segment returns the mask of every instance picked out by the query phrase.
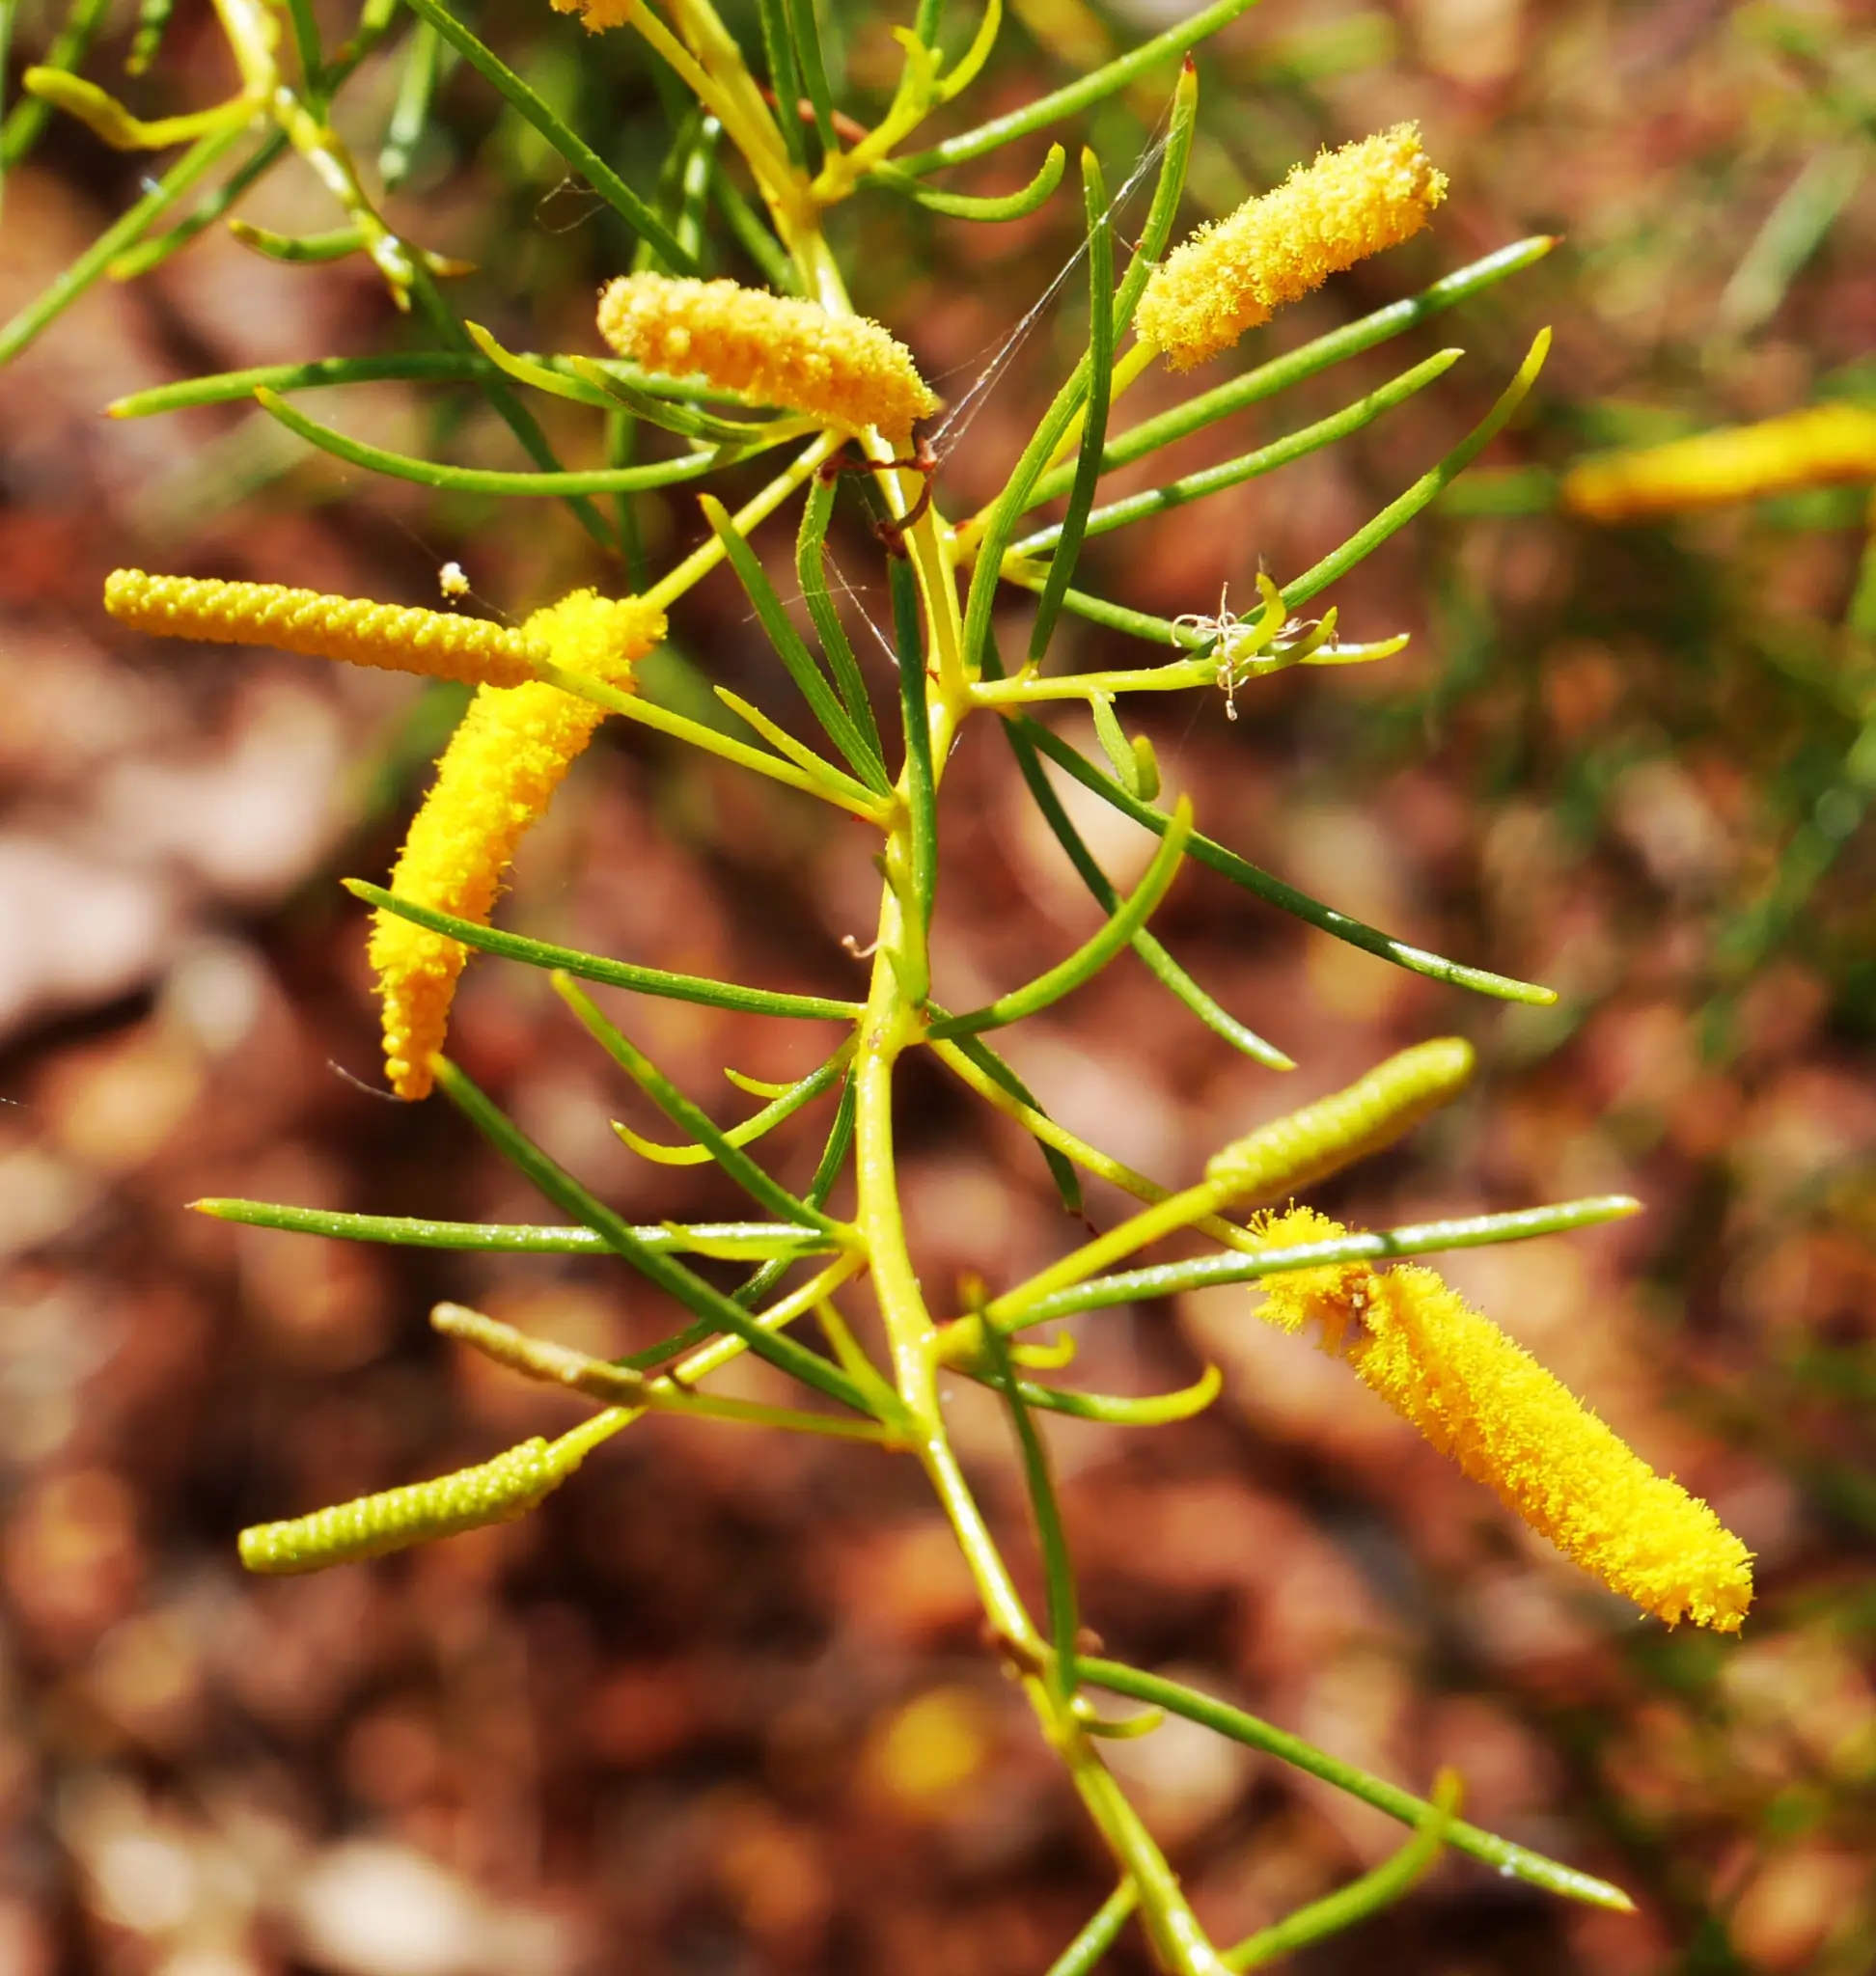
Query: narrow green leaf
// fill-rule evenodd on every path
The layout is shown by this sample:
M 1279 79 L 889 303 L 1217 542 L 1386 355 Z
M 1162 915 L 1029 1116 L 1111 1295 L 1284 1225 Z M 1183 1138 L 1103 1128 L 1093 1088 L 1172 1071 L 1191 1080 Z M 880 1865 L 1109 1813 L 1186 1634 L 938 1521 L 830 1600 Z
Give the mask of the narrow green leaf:
M 1292 1059 L 1232 1017 L 1177 963 L 1153 935 L 1144 929 L 1134 937 L 1133 948 L 1154 976 L 1209 1028 L 1242 1053 L 1269 1068 L 1285 1071 L 1295 1067 Z M 1080 876 L 1099 904 L 1111 914 L 1118 908 L 1118 893 L 1076 829 L 1042 769 L 1032 743 L 1013 722 L 1005 722 L 1005 733 L 1035 803 Z
M 547 142 L 576 174 L 586 180 L 642 237 L 651 240 L 671 266 L 686 274 L 697 272 L 697 263 L 648 204 L 637 194 L 549 106 L 537 92 L 479 40 L 438 0 L 406 0 L 412 11 L 473 66 Z
M 886 560 L 893 605 L 905 751 L 904 780 L 909 814 L 910 869 L 907 874 L 907 914 L 919 925 L 918 951 L 923 954 L 934 906 L 937 866 L 936 780 L 932 760 L 921 605 L 916 580 L 908 560 L 891 556 Z M 929 988 L 923 976 L 916 984 L 905 983 L 908 999 L 922 1005 Z M 861 483 L 870 491 L 869 480 Z
M 1046 1972 L 1046 1976 L 1090 1976 L 1120 1935 L 1121 1930 L 1138 1906 L 1138 1894 L 1132 1880 L 1125 1880 L 1116 1889 Z
M 1255 0 L 1217 0 L 1136 48 L 1073 82 L 1023 107 L 952 138 L 927 151 L 898 161 L 904 170 L 920 175 L 985 154 L 1020 137 L 1074 114 L 1123 88 L 1171 58 L 1184 53 L 1248 10 Z
M 1091 537 L 1259 477 L 1354 434 L 1443 375 L 1464 353 L 1456 348 L 1438 352 L 1339 412 L 1228 461 L 1189 474 L 1163 485 L 1103 506 L 1087 516 L 1086 533 Z M 1012 554 L 1029 558 L 1055 547 L 1062 535 L 1062 524 L 1054 524 L 1015 543 Z
M 109 11 L 111 0 L 76 0 L 38 67 L 73 73 L 84 61 Z M 40 139 L 54 107 L 42 98 L 23 95 L 0 124 L 0 176 L 19 164 Z M 0 76 L 4 75 L 5 41 L 13 19 L 11 3 L 0 16 Z M 135 48 L 143 46 L 144 35 L 141 25 Z
M 836 1115 L 814 1177 L 802 1197 L 812 1205 L 823 1209 L 845 1164 L 852 1143 L 857 1109 L 856 1084 L 850 1073 L 842 1085 Z M 792 1268 L 797 1258 L 784 1254 L 770 1259 L 731 1293 L 732 1300 L 745 1308 L 755 1308 Z
M 779 658 L 823 730 L 861 781 L 877 794 L 890 795 L 892 783 L 876 747 L 870 744 L 834 691 L 794 626 L 756 555 L 720 502 L 705 495 L 700 503 Z
M 786 0 L 786 9 L 794 48 L 799 61 L 802 84 L 813 110 L 823 156 L 832 156 L 841 149 L 834 125 L 834 104 L 826 69 L 814 0 Z
M 780 755 L 795 764 L 832 800 L 862 811 L 878 810 L 881 793 L 850 777 L 788 732 L 743 697 L 719 684 L 712 690 L 719 700 L 769 744 Z
M 1240 1971 L 1255 1968 L 1374 1916 L 1400 1899 L 1438 1859 L 1448 1834 L 1459 1795 L 1459 1780 L 1452 1773 L 1443 1773 L 1428 1812 L 1412 1838 L 1393 1855 L 1350 1883 L 1288 1915 L 1282 1922 L 1255 1934 L 1226 1952 L 1222 1960 L 1228 1970 Z
M 792 9 L 787 0 L 757 0 L 757 11 L 774 96 L 775 122 L 791 163 L 798 168 L 806 163 L 807 151 L 797 105 L 802 96 L 802 82 L 797 66 L 790 22 Z
M 764 990 L 616 961 L 499 930 L 443 913 L 362 880 L 345 879 L 345 888 L 366 903 L 455 939 L 470 947 L 530 965 L 641 993 L 728 1009 L 782 1017 L 853 1022 L 863 1013 L 862 1003 Z
M 1047 1613 L 1054 1655 L 1046 1678 L 1062 1700 L 1072 1697 L 1078 1686 L 1077 1656 L 1080 1620 L 1075 1577 L 1045 1445 L 1029 1413 L 1024 1386 L 1014 1376 L 1006 1343 L 996 1330 L 986 1327 L 982 1333 L 989 1382 L 1003 1395 L 1016 1435 L 1043 1568 Z
M 1555 236 L 1537 235 L 1515 242 L 1435 282 L 1418 295 L 1387 306 L 1127 429 L 1110 441 L 1103 453 L 1102 472 L 1113 471 L 1251 404 L 1269 398 L 1318 372 L 1415 327 L 1543 258 L 1556 244 Z M 1030 502 L 1036 506 L 1066 491 L 1073 470 L 1066 466 L 1049 473 L 1035 487 Z
M 1510 419 L 1533 385 L 1550 348 L 1551 333 L 1547 327 L 1538 334 L 1522 365 L 1486 418 L 1438 463 L 1341 546 L 1283 588 L 1284 602 L 1294 609 L 1335 582 L 1421 511 L 1456 478 Z
M 820 1066 L 796 1083 L 773 1094 L 769 1103 L 739 1124 L 723 1132 L 724 1141 L 738 1148 L 755 1142 L 843 1078 L 853 1050 L 850 1041 Z M 651 1142 L 615 1119 L 614 1130 L 636 1152 L 659 1165 L 687 1166 L 706 1164 L 713 1156 L 708 1146 L 695 1144 L 674 1146 Z
M 1547 1006 L 1557 1001 L 1555 991 L 1453 961 L 1403 943 L 1298 891 L 1195 830 L 1187 845 L 1191 856 L 1252 893 L 1345 942 L 1415 973 L 1499 999 Z M 1012 716 L 1007 723 L 1090 790 L 1158 835 L 1168 830 L 1170 820 L 1161 812 L 1130 797 L 1122 786 L 1085 759 L 1071 745 L 1027 716 Z
M 1019 1021 L 1052 1004 L 1092 977 L 1127 947 L 1172 884 L 1192 832 L 1192 805 L 1182 796 L 1163 834 L 1159 849 L 1136 889 L 1094 935 L 1068 957 L 1029 983 L 980 1008 L 933 1023 L 928 1033 L 935 1039 L 977 1033 Z
M 798 296 L 803 292 L 800 276 L 787 253 L 767 223 L 730 178 L 724 161 L 719 157 L 712 172 L 712 193 L 733 236 L 774 291 L 785 296 Z
M 1076 472 L 1064 516 L 1057 526 L 1054 548 L 1032 630 L 1028 655 L 1029 665 L 1037 666 L 1046 653 L 1076 562 L 1095 495 L 1108 419 L 1113 371 L 1114 325 L 1111 301 L 1114 288 L 1113 247 L 1105 184 L 1093 151 L 1085 149 L 1082 161 L 1090 299 L 1088 388 L 1082 409 L 1082 432 Z
M 1405 1824 L 1417 1826 L 1437 1814 L 1437 1807 L 1250 1715 L 1167 1678 L 1111 1660 L 1090 1658 L 1081 1662 L 1085 1679 L 1115 1692 L 1165 1708 L 1330 1783 Z M 1460 1821 L 1452 1821 L 1446 1830 L 1446 1843 L 1505 1875 L 1577 1901 L 1620 1911 L 1633 1911 L 1633 1903 L 1619 1888 Z
M 138 279 L 162 263 L 221 218 L 236 201 L 285 155 L 289 148 L 285 134 L 276 129 L 262 138 L 252 153 L 207 194 L 187 215 L 167 231 L 142 238 L 113 257 L 105 272 L 110 280 L 121 283 Z M 195 380 L 185 380 L 182 389 Z
M 628 1224 L 588 1192 L 530 1139 L 454 1064 L 440 1056 L 434 1059 L 437 1084 L 476 1128 L 556 1205 L 595 1231 L 608 1246 L 657 1286 L 708 1323 L 713 1331 L 735 1334 L 754 1352 L 786 1373 L 862 1413 L 869 1412 L 855 1383 L 841 1369 L 791 1337 L 765 1330 L 741 1306 L 666 1252 L 643 1244 Z
M 1022 188 L 1005 195 L 973 196 L 949 192 L 924 184 L 921 178 L 885 160 L 871 168 L 867 180 L 908 198 L 915 204 L 946 216 L 983 223 L 1000 223 L 1026 217 L 1039 209 L 1059 187 L 1065 172 L 1066 155 L 1063 146 L 1055 143 L 1033 179 Z
M 731 1140 L 702 1110 L 680 1092 L 564 972 L 552 975 L 554 987 L 586 1029 L 648 1097 L 698 1144 L 702 1145 L 729 1177 L 780 1220 L 830 1230 L 840 1225 L 829 1217 L 800 1200 L 772 1178 L 749 1154 Z
M 817 632 L 837 692 L 871 754 L 883 763 L 884 754 L 874 712 L 865 680 L 827 584 L 825 540 L 837 493 L 836 479 L 817 476 L 810 483 L 797 541 L 796 573 L 802 595 Z
M 1176 1423 L 1195 1416 L 1212 1404 L 1224 1384 L 1218 1368 L 1209 1366 L 1200 1380 L 1189 1386 L 1166 1393 L 1142 1396 L 1104 1395 L 1065 1389 L 1019 1380 L 1018 1392 L 1029 1406 L 1108 1424 L 1130 1426 L 1157 1426 Z M 990 1339 L 1003 1337 L 1000 1330 L 987 1326 L 982 1332 L 987 1349 Z
M 197 140 L 142 198 L 105 230 L 36 297 L 17 312 L 0 331 L 0 365 L 11 361 L 35 341 L 41 333 L 104 274 L 117 256 L 143 236 L 152 225 L 249 135 L 246 126 L 216 131 Z
M 360 228 L 349 226 L 306 235 L 286 235 L 236 218 L 228 221 L 229 232 L 238 242 L 265 258 L 291 264 L 317 264 L 338 261 L 362 250 L 364 242 Z
M 460 1222 L 416 1218 L 361 1214 L 224 1197 L 207 1197 L 187 1203 L 190 1209 L 219 1220 L 276 1230 L 400 1247 L 472 1251 L 545 1253 L 605 1253 L 608 1245 L 589 1226 Z M 757 1222 L 634 1225 L 634 1237 L 650 1249 L 704 1253 L 715 1257 L 787 1258 L 827 1252 L 838 1246 L 828 1232 L 811 1227 Z
M 419 19 L 407 41 L 399 90 L 378 155 L 378 173 L 386 192 L 397 190 L 408 176 L 415 151 L 428 123 L 435 88 L 444 69 L 441 40 L 430 23 Z
M 551 497 L 635 491 L 697 479 L 727 463 L 732 454 L 727 449 L 688 453 L 674 460 L 634 467 L 575 472 L 488 470 L 445 466 L 357 441 L 305 416 L 276 393 L 260 386 L 252 395 L 271 417 L 315 447 L 360 469 L 434 487 L 463 492 Z
M 954 1047 L 988 1078 L 1026 1107 L 1046 1116 L 1044 1108 L 1008 1063 L 977 1035 L 963 1034 L 954 1038 Z M 1065 1212 L 1079 1218 L 1085 1211 L 1079 1174 L 1072 1163 L 1056 1148 L 1038 1141 L 1038 1147 L 1049 1168 Z M 935 1002 L 928 1004 L 933 1016 L 942 1020 L 946 1012 Z

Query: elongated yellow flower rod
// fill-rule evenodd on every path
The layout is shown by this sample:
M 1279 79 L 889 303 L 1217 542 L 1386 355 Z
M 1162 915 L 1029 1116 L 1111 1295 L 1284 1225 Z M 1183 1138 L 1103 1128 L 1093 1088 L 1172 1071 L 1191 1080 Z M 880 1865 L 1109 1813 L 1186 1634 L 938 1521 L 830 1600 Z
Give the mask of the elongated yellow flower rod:
M 604 709 L 541 681 L 532 680 L 514 687 L 481 687 L 439 762 L 437 780 L 412 823 L 390 890 L 421 905 L 486 924 L 506 871 L 526 830 L 544 812 L 563 779 L 604 717 Z M 369 951 L 380 987 L 386 1073 L 399 1096 L 413 1100 L 428 1095 L 432 1083 L 429 1059 L 443 1046 L 451 1002 L 468 950 L 455 939 L 379 910 Z M 522 635 L 544 645 L 557 665 L 629 692 L 631 666 L 664 637 L 664 614 L 641 599 L 607 600 L 585 589 L 530 617 Z
M 908 441 L 914 422 L 937 410 L 941 401 L 921 379 L 910 352 L 878 324 L 863 317 L 834 316 L 818 305 L 744 288 L 730 280 L 704 281 L 642 273 L 617 278 L 602 292 L 598 313 L 599 331 L 615 351 L 650 369 L 675 376 L 699 376 L 758 402 L 784 407 L 857 435 L 873 426 L 896 445 Z
M 148 574 L 138 569 L 119 568 L 106 579 L 103 603 L 111 616 L 133 627 L 159 636 L 264 646 L 364 666 L 480 684 L 514 686 L 530 678 L 548 647 L 525 631 L 454 614 L 391 605 L 274 585 Z
M 1598 522 L 1615 523 L 1730 504 L 1756 497 L 1839 483 L 1876 480 L 1876 410 L 1854 404 L 1834 402 L 1750 425 L 1718 429 L 1664 445 L 1588 459 L 1569 470 L 1561 484 L 1561 499 L 1566 508 Z
M 1318 288 L 1327 277 L 1418 233 L 1445 196 L 1448 180 L 1425 156 L 1417 124 L 1405 123 L 1294 167 L 1284 184 L 1193 233 L 1155 269 L 1143 293 L 1134 324 L 1141 342 L 1163 351 L 1172 369 L 1184 370 L 1231 347 L 1245 332 L 1268 320 L 1277 309 Z
M 1261 1316 L 1289 1331 L 1319 1324 L 1323 1350 L 1349 1360 L 1362 1380 L 1438 1448 L 1582 1567 L 1670 1626 L 1685 1618 L 1721 1632 L 1737 1632 L 1752 1598 L 1751 1553 L 1703 1502 L 1652 1469 L 1533 1358 L 1462 1300 L 1434 1271 L 1410 1264 L 1380 1273 L 1362 1261 L 1276 1275 L 1263 1280 Z M 1254 1221 L 1253 1230 L 1271 1248 L 1336 1239 L 1348 1231 L 1312 1209 L 1296 1208 Z

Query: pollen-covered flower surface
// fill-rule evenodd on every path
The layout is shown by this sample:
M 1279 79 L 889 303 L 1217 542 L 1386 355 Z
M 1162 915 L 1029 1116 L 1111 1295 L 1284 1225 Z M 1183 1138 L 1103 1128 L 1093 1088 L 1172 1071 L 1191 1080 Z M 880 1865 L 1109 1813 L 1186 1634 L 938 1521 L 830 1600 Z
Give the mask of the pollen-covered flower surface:
M 1382 1273 L 1361 1261 L 1274 1275 L 1262 1280 L 1262 1316 L 1289 1331 L 1319 1325 L 1322 1349 L 1348 1360 L 1361 1379 L 1437 1447 L 1583 1568 L 1669 1625 L 1685 1618 L 1724 1633 L 1738 1630 L 1752 1598 L 1751 1553 L 1702 1501 L 1653 1470 L 1546 1370 L 1427 1268 L 1403 1264 Z M 1270 1249 L 1331 1240 L 1347 1231 L 1308 1207 L 1255 1221 L 1252 1228 Z
M 615 279 L 601 293 L 597 327 L 615 351 L 651 370 L 677 376 L 698 376 L 757 402 L 789 409 L 854 433 L 875 426 L 890 440 L 904 441 L 916 421 L 937 410 L 940 400 L 922 380 L 910 352 L 880 325 L 864 317 L 833 316 L 814 303 L 781 297 L 726 280 L 704 281 L 640 273 Z
M 480 689 L 440 760 L 435 782 L 414 820 L 390 885 L 396 894 L 455 917 L 486 924 L 506 870 L 525 832 L 546 810 L 559 784 L 604 717 L 604 709 L 538 679 L 515 687 Z M 370 946 L 382 998 L 383 1045 L 389 1080 L 400 1098 L 427 1096 L 432 1083 L 428 1058 L 442 1047 L 455 988 L 467 955 L 462 943 L 380 910 Z M 630 667 L 664 636 L 664 616 L 639 599 L 607 600 L 582 590 L 531 616 L 522 630 L 550 653 L 554 663 L 622 689 L 630 688 Z
M 1143 292 L 1134 326 L 1142 342 L 1159 347 L 1174 370 L 1186 370 L 1231 347 L 1245 332 L 1267 321 L 1277 309 L 1314 289 L 1329 276 L 1418 233 L 1446 194 L 1448 180 L 1422 151 L 1418 124 L 1405 123 L 1295 167 L 1283 185 L 1195 233 L 1156 268 Z
M 1586 460 L 1566 473 L 1560 489 L 1564 507 L 1602 523 L 1642 519 L 1816 486 L 1876 480 L 1876 410 L 1855 404 L 1834 402 L 1750 425 L 1718 429 L 1660 446 Z
M 276 585 L 156 575 L 123 567 L 106 578 L 104 607 L 118 620 L 155 635 L 266 646 L 309 656 L 478 684 L 511 686 L 528 679 L 546 646 L 524 632 L 484 620 L 420 608 L 395 606 Z

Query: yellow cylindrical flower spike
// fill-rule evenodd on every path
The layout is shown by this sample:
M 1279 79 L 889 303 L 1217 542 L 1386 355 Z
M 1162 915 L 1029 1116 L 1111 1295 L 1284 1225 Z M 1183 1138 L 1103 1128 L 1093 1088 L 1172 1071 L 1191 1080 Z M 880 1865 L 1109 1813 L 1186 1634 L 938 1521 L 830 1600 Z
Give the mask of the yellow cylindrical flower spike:
M 1566 508 L 1598 522 L 1614 523 L 1729 504 L 1752 498 L 1837 483 L 1876 480 L 1876 410 L 1848 402 L 1817 406 L 1758 424 L 1715 430 L 1660 446 L 1588 459 L 1569 470 L 1561 483 L 1561 500 Z
M 1283 186 L 1249 201 L 1224 219 L 1200 229 L 1169 256 L 1148 279 L 1134 323 L 1141 342 L 1160 348 L 1173 370 L 1186 370 L 1224 351 L 1283 306 L 1315 288 L 1331 275 L 1419 233 L 1445 195 L 1448 181 L 1422 151 L 1418 124 L 1408 122 L 1294 167 Z
M 875 426 L 890 442 L 908 441 L 913 423 L 936 411 L 941 401 L 921 379 L 910 352 L 876 322 L 858 316 L 835 316 L 812 302 L 780 297 L 726 280 L 704 281 L 641 273 L 615 279 L 602 292 L 598 312 L 599 331 L 616 352 L 658 372 L 698 377 L 755 401 L 792 410 L 852 433 Z
M 1653 1470 L 1546 1370 L 1427 1268 L 1404 1264 L 1383 1273 L 1357 1261 L 1276 1275 L 1262 1280 L 1262 1316 L 1292 1331 L 1315 1321 L 1324 1350 L 1348 1359 L 1362 1379 L 1433 1444 L 1582 1567 L 1670 1626 L 1685 1617 L 1720 1632 L 1737 1631 L 1752 1599 L 1751 1553 L 1705 1503 Z M 1264 1246 L 1278 1248 L 1332 1240 L 1347 1231 L 1307 1207 L 1252 1223 Z
M 296 653 L 475 684 L 512 686 L 530 678 L 546 646 L 524 632 L 490 622 L 419 608 L 392 606 L 283 586 L 147 574 L 137 569 L 117 569 L 105 580 L 104 606 L 114 618 L 155 635 L 273 647 Z
M 604 716 L 604 710 L 541 680 L 508 688 L 481 688 L 439 761 L 437 779 L 414 820 L 390 885 L 396 894 L 461 919 L 487 924 L 505 871 L 528 827 L 546 810 L 556 789 Z M 369 952 L 379 982 L 386 1067 L 393 1088 L 404 1099 L 421 1099 L 431 1087 L 430 1057 L 442 1047 L 455 984 L 468 952 L 460 942 L 380 910 Z M 631 665 L 663 638 L 664 615 L 639 599 L 607 600 L 581 590 L 529 618 L 522 634 L 545 647 L 557 665 L 629 690 Z

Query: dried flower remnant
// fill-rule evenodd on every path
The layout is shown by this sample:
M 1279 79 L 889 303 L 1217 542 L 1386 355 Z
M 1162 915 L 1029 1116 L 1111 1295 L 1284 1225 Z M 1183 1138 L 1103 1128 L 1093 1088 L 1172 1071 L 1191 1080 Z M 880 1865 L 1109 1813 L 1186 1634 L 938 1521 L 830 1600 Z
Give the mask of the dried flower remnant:
M 1284 305 L 1318 288 L 1327 277 L 1417 234 L 1445 196 L 1448 179 L 1425 156 L 1417 124 L 1405 123 L 1294 167 L 1283 185 L 1195 233 L 1155 269 L 1142 296 L 1134 324 L 1141 341 L 1163 351 L 1173 370 L 1185 370 L 1223 352 Z
M 752 400 L 791 410 L 856 435 L 872 426 L 897 445 L 907 441 L 914 422 L 937 410 L 941 401 L 921 379 L 910 352 L 876 322 L 858 316 L 835 316 L 814 303 L 781 297 L 726 280 L 704 281 L 640 273 L 616 279 L 603 290 L 598 311 L 599 331 L 617 353 L 665 374 L 699 377 Z
M 1818 486 L 1876 480 L 1876 410 L 1850 403 L 1832 403 L 1752 425 L 1718 429 L 1663 445 L 1591 458 L 1573 467 L 1564 477 L 1560 492 L 1564 508 L 1592 520 L 1610 523 L 1642 519 Z
M 153 575 L 122 567 L 106 578 L 104 607 L 116 619 L 152 635 L 264 646 L 364 666 L 482 685 L 512 687 L 530 679 L 548 648 L 538 637 L 487 621 L 414 607 L 401 607 L 275 585 Z
M 1473 1479 L 1491 1487 L 1503 1502 L 1582 1567 L 1670 1626 L 1685 1617 L 1720 1632 L 1737 1632 L 1752 1598 L 1751 1553 L 1703 1502 L 1651 1468 L 1532 1358 L 1468 1304 L 1431 1269 L 1407 1264 L 1380 1273 L 1363 1261 L 1278 1274 L 1262 1280 L 1261 1315 L 1288 1331 L 1318 1323 L 1323 1350 L 1347 1359 L 1366 1383 Z M 1250 1224 L 1263 1243 L 1274 1249 L 1336 1239 L 1348 1231 L 1311 1209 L 1295 1208 Z
M 604 709 L 540 680 L 507 688 L 481 688 L 439 761 L 437 780 L 414 819 L 390 888 L 414 903 L 486 924 L 506 871 L 526 830 L 544 812 L 556 789 L 604 716 Z M 455 985 L 468 953 L 460 942 L 380 910 L 371 942 L 371 961 L 378 976 L 387 1074 L 400 1098 L 421 1099 L 431 1087 L 430 1057 L 442 1047 Z M 631 666 L 664 636 L 664 616 L 639 599 L 607 600 L 581 590 L 529 618 L 522 635 L 545 647 L 556 664 L 628 691 Z

